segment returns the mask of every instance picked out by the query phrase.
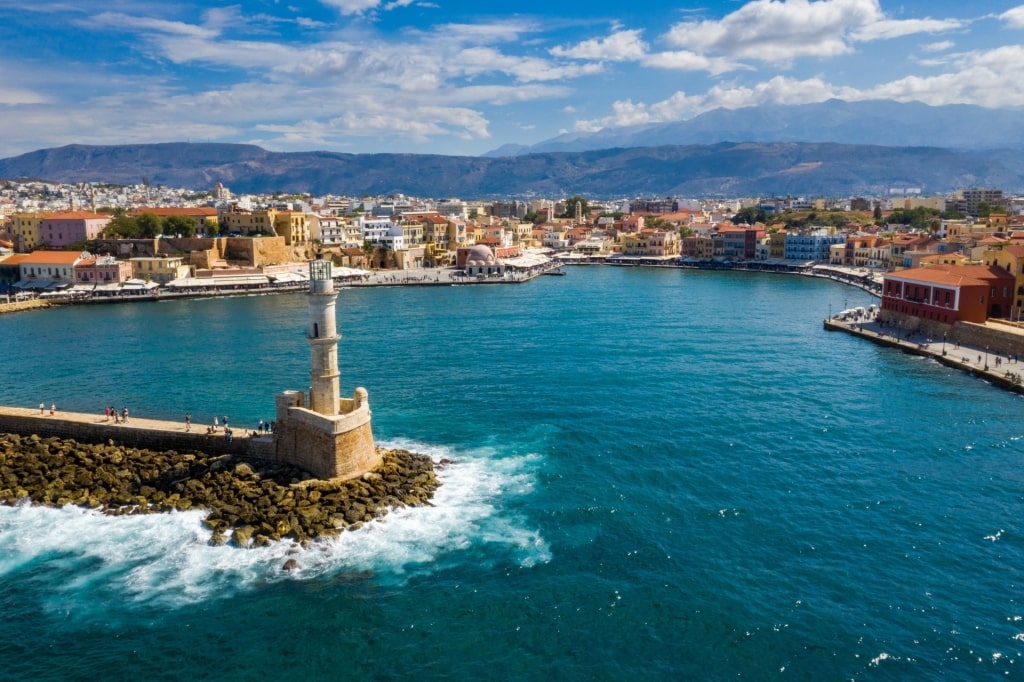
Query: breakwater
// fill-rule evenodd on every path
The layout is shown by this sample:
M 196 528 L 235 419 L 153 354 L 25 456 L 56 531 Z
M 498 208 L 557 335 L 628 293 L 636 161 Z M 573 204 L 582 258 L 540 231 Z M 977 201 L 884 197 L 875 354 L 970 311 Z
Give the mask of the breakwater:
M 48 410 L 0 407 L 0 504 L 13 505 L 23 501 L 59 507 L 69 504 L 100 509 L 111 514 L 140 514 L 199 508 L 209 511 L 204 523 L 212 532 L 212 544 L 230 543 L 242 547 L 289 539 L 304 542 L 336 534 L 386 514 L 390 508 L 427 504 L 438 484 L 431 458 L 403 450 L 382 450 L 383 465 L 361 477 L 347 481 L 317 479 L 297 467 L 276 460 L 273 436 L 231 437 L 187 430 L 184 424 L 145 419 L 116 424 L 100 416 L 72 413 L 50 415 Z
M 33 300 L 16 301 L 0 303 L 0 314 L 9 313 L 48 308 L 52 305 L 49 301 L 40 299 L 31 299 Z

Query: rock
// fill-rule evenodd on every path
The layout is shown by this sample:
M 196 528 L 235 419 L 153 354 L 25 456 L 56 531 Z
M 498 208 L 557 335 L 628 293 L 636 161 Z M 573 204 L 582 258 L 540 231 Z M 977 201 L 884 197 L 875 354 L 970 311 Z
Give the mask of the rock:
M 199 452 L 180 453 L 134 449 L 115 444 L 80 444 L 73 440 L 0 434 L 0 504 L 12 505 L 27 498 L 36 504 L 57 505 L 72 504 L 101 510 L 112 515 L 150 513 L 201 508 L 208 511 L 203 523 L 211 532 L 210 544 L 230 544 L 240 547 L 259 546 L 287 538 L 304 544 L 310 540 L 360 528 L 363 523 L 385 515 L 390 509 L 407 505 L 427 504 L 438 484 L 430 458 L 403 450 L 382 451 L 383 463 L 378 469 L 352 481 L 317 480 L 294 467 L 274 462 L 244 462 L 230 455 L 214 456 Z
M 297 561 L 293 558 L 288 558 L 282 566 L 282 570 L 289 571 L 298 570 L 299 566 Z

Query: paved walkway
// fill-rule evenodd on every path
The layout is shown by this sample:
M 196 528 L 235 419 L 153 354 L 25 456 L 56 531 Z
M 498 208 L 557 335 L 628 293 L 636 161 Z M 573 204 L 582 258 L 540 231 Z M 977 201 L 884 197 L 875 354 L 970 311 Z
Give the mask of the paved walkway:
M 186 431 L 184 420 L 175 421 L 141 418 L 129 414 L 129 421 L 115 423 L 112 417 L 108 418 L 102 413 L 96 414 L 62 411 L 58 404 L 52 418 L 65 422 L 87 425 L 91 424 L 114 427 L 126 430 L 156 430 L 183 434 L 188 433 L 203 437 L 207 436 L 207 430 L 212 424 L 192 422 L 190 430 Z M 46 404 L 41 413 L 38 406 L 28 408 L 0 405 L 0 415 L 31 417 L 38 419 L 50 419 L 50 404 Z M 235 437 L 243 437 L 255 430 L 233 426 L 229 424 Z M 224 430 L 221 424 L 215 434 L 223 438 Z M 269 433 L 256 437 L 269 440 L 273 437 Z
M 883 325 L 871 313 L 860 318 L 844 320 L 837 316 L 824 322 L 827 329 L 844 331 L 881 344 L 897 348 L 909 353 L 930 357 L 948 366 L 968 371 L 1004 388 L 1024 394 L 1024 357 L 1015 358 L 994 352 L 984 347 L 965 346 L 950 340 L 928 338 L 921 332 L 911 332 L 889 325 Z

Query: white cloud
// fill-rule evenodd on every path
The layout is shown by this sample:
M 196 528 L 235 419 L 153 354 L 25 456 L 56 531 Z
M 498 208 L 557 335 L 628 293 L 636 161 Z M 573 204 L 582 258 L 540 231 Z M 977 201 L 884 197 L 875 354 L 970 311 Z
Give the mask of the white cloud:
M 1012 28 L 1024 28 L 1024 5 L 1010 9 L 998 16 L 1005 23 Z
M 553 56 L 577 59 L 605 61 L 631 61 L 641 59 L 646 53 L 648 48 L 647 43 L 641 39 L 642 30 L 620 30 L 605 38 L 587 40 L 571 47 L 554 47 L 549 51 Z
M 871 23 L 853 32 L 851 38 L 857 41 L 866 41 L 892 39 L 908 35 L 923 33 L 938 33 L 961 28 L 965 23 L 958 20 L 944 20 L 922 19 L 920 20 L 883 20 Z
M 342 15 L 352 15 L 361 14 L 376 8 L 381 4 L 381 0 L 320 0 L 326 5 L 334 7 L 338 9 Z
M 963 25 L 962 21 L 923 19 L 897 20 L 886 18 L 877 0 L 754 0 L 719 20 L 688 21 L 675 24 L 664 37 L 668 44 L 702 54 L 721 54 L 739 58 L 784 65 L 803 57 L 833 57 L 853 52 L 853 42 L 894 38 L 921 32 L 932 33 L 958 28 Z
M 940 41 L 924 45 L 921 47 L 922 51 L 931 53 L 947 51 L 955 46 L 955 43 L 951 41 Z
M 877 0 L 824 0 L 817 2 L 802 0 L 754 0 L 718 21 L 683 22 L 673 26 L 664 38 L 669 44 L 703 53 L 713 52 L 770 62 L 788 62 L 797 57 L 814 56 L 819 57 L 840 55 L 850 51 L 847 35 L 850 30 L 881 20 L 883 16 Z
M 1024 68 L 1024 45 L 1010 45 L 991 50 L 960 55 L 956 65 L 958 70 L 929 77 L 909 76 L 865 90 L 862 98 L 879 99 L 893 99 L 899 101 L 918 101 L 933 105 L 958 104 L 966 103 L 989 107 L 1024 106 L 1024 91 L 1019 86 L 1019 75 Z
M 643 60 L 644 65 L 657 68 L 684 71 L 703 71 L 715 75 L 737 70 L 748 68 L 738 62 L 725 58 L 710 58 L 706 56 L 685 50 L 680 50 L 651 54 Z
M 164 35 L 186 37 L 208 40 L 215 38 L 218 34 L 217 30 L 191 24 L 148 17 L 134 16 L 112 12 L 105 12 L 93 16 L 83 22 L 94 28 L 115 28 L 119 30 L 131 29 L 137 31 L 155 32 Z
M 575 125 L 578 131 L 593 131 L 608 127 L 683 120 L 717 108 L 733 109 L 770 104 L 803 104 L 820 102 L 835 98 L 849 101 L 887 99 L 903 102 L 915 101 L 937 106 L 951 104 L 972 104 L 989 107 L 1024 106 L 1024 90 L 1018 87 L 1019 73 L 1024 70 L 1024 45 L 1009 45 L 990 50 L 956 55 L 950 58 L 951 71 L 933 76 L 908 76 L 867 88 L 858 88 L 835 85 L 820 77 L 799 80 L 778 76 L 752 86 L 724 83 L 716 85 L 703 94 L 690 95 L 681 91 L 664 100 L 649 105 L 626 100 L 614 102 L 607 117 L 578 121 Z

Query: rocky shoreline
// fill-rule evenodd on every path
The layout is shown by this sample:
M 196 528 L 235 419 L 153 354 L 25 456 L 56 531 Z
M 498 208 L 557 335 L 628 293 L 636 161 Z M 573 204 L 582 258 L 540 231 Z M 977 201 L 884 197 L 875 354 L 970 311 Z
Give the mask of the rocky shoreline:
M 198 452 L 154 451 L 121 446 L 111 441 L 105 444 L 89 444 L 67 439 L 0 434 L 0 503 L 9 506 L 24 502 L 55 507 L 74 505 L 100 510 L 110 515 L 139 514 L 199 509 L 208 511 L 202 523 L 212 531 L 211 544 L 230 544 L 239 547 L 263 546 L 283 539 L 302 543 L 359 528 L 366 522 L 384 516 L 390 509 L 428 504 L 439 484 L 431 458 L 403 450 L 383 450 L 383 464 L 374 471 L 348 481 L 318 480 L 292 465 L 244 461 L 231 455 L 213 456 Z

